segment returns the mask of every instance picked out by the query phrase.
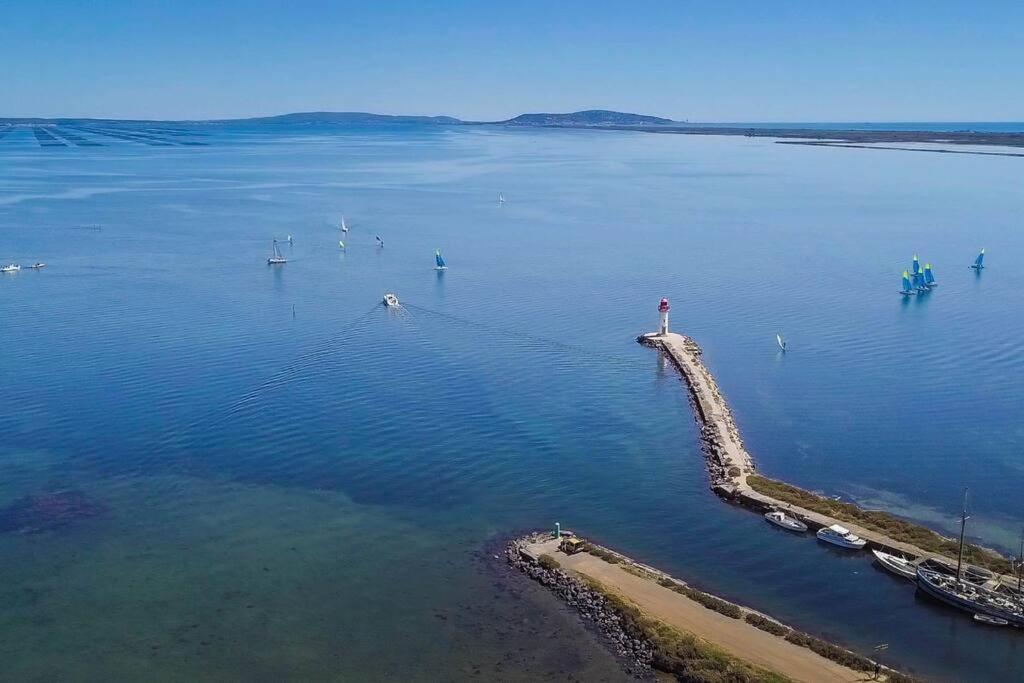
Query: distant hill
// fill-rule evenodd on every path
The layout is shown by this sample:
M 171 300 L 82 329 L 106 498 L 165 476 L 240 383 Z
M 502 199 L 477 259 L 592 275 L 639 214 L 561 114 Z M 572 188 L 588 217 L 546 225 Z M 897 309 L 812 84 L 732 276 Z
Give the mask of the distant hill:
M 388 115 L 359 112 L 302 112 L 273 116 L 229 120 L 217 122 L 231 122 L 240 121 L 250 123 L 312 124 L 321 123 L 356 125 L 388 123 L 419 123 L 442 124 L 458 124 L 463 123 L 458 118 L 444 116 L 414 116 Z
M 662 125 L 676 123 L 672 120 L 653 116 L 604 110 L 587 110 L 577 112 L 561 114 L 551 113 L 538 113 L 524 114 L 499 123 L 512 126 L 595 126 L 626 125 L 630 126 L 643 125 Z

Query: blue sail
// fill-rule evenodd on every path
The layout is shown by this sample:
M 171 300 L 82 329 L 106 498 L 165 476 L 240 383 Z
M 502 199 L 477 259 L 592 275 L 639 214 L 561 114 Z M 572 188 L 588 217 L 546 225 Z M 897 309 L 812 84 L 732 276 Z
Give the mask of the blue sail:
M 446 264 L 441 254 L 439 249 L 435 251 L 435 256 L 436 264 L 437 268 L 447 268 Z
M 911 284 L 908 271 L 904 271 L 902 275 L 902 293 L 907 294 L 912 293 Z
M 936 284 L 930 264 L 926 262 L 924 269 L 924 278 L 925 284 L 930 287 Z
M 915 289 L 919 291 L 924 291 L 928 289 L 925 283 L 924 276 L 919 272 L 913 274 L 913 282 Z
M 920 263 L 917 255 L 915 254 L 913 258 L 912 267 L 912 274 L 916 275 L 920 274 L 921 270 Z
M 984 267 L 983 262 L 984 257 L 985 253 L 984 247 L 980 252 L 976 258 L 973 268 L 980 269 Z

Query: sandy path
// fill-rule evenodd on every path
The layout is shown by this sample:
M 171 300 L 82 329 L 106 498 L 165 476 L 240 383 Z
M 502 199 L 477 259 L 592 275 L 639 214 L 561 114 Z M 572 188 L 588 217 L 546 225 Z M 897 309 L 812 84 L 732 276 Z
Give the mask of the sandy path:
M 724 616 L 654 582 L 626 572 L 619 565 L 613 565 L 586 553 L 579 553 L 572 556 L 551 552 L 551 556 L 563 566 L 588 576 L 617 591 L 635 603 L 649 615 L 686 632 L 693 634 L 719 647 L 740 659 L 788 676 L 794 680 L 809 683 L 866 681 L 871 679 L 870 675 L 841 666 L 805 648 L 797 646 L 741 621 Z

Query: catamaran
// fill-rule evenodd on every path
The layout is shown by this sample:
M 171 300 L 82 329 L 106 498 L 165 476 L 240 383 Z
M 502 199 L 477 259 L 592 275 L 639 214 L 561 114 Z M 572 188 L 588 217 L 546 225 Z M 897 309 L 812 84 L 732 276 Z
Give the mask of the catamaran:
M 984 268 L 983 259 L 984 261 L 985 250 L 986 249 L 982 248 L 975 261 L 973 265 L 969 267 L 976 270 L 980 270 Z
M 19 264 L 10 263 L 0 268 L 0 272 L 7 273 L 17 272 L 20 271 L 21 267 Z
M 918 256 L 915 254 L 913 257 L 911 273 L 915 276 L 919 275 L 921 272 L 921 268 Z
M 930 263 L 926 263 L 924 267 L 924 272 L 923 272 L 925 284 L 930 288 L 937 286 L 938 283 L 935 280 Z
M 905 270 L 902 274 L 902 289 L 900 293 L 904 296 L 910 296 L 915 294 L 915 292 L 911 286 L 911 282 L 909 273 Z
M 928 292 L 929 289 L 925 282 L 924 276 L 921 272 L 913 273 L 913 285 L 915 289 L 919 294 Z
M 278 246 L 278 242 L 275 238 L 273 241 L 273 255 L 267 259 L 268 265 L 274 265 L 283 264 L 287 262 L 287 261 L 283 256 Z
M 442 270 L 447 270 L 447 266 L 443 258 L 439 249 L 435 249 L 435 261 L 436 263 L 435 270 L 441 271 Z

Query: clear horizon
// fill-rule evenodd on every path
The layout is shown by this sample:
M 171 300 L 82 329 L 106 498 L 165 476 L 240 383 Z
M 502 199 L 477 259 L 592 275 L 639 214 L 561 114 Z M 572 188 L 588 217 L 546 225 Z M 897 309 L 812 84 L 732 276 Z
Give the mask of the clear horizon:
M 6 8 L 0 32 L 0 58 L 5 64 L 0 117 L 201 120 L 256 117 L 307 111 L 359 111 L 405 115 L 446 115 L 473 121 L 502 120 L 527 112 L 564 112 L 601 108 L 700 122 L 1008 122 L 1024 120 L 1024 95 L 1012 85 L 1024 64 L 1015 27 L 1024 24 L 1024 7 L 1006 1 L 975 7 L 952 2 L 880 4 L 840 7 L 790 1 L 767 6 L 746 1 L 723 6 L 655 1 L 639 11 L 617 4 L 569 2 L 553 7 L 530 0 L 507 9 L 457 1 L 440 10 L 401 0 L 372 8 L 349 2 L 305 2 L 286 8 L 274 2 L 134 3 L 117 0 L 96 7 L 60 0 L 45 5 L 18 1 Z

